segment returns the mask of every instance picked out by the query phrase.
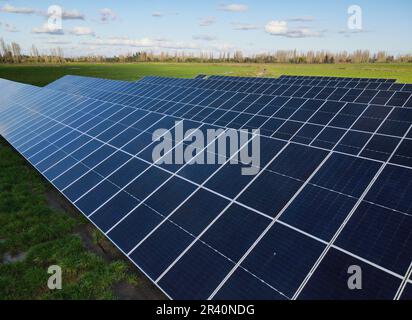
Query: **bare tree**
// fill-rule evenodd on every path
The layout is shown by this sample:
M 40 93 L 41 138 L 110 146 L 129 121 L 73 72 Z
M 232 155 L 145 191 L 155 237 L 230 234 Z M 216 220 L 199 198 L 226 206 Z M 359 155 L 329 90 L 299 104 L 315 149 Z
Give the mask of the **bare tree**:
M 31 50 L 31 56 L 33 59 L 33 61 L 37 63 L 40 62 L 40 55 L 38 50 L 36 46 L 33 43 Z
M 300 52 L 296 50 L 280 50 L 258 54 L 250 55 L 244 55 L 243 51 L 230 52 L 220 51 L 217 56 L 210 52 L 202 51 L 198 53 L 190 53 L 182 51 L 166 52 L 155 53 L 152 51 L 130 52 L 119 56 L 106 57 L 99 55 L 89 55 L 69 58 L 65 57 L 63 49 L 58 47 L 50 50 L 49 54 L 41 54 L 35 45 L 32 46 L 29 55 L 23 55 L 20 45 L 14 42 L 9 45 L 4 40 L 0 38 L 0 62 L 5 63 L 20 63 L 24 62 L 43 63 L 86 62 L 94 63 L 109 62 L 137 63 L 142 62 L 204 62 L 223 63 L 227 62 L 236 63 L 281 63 L 304 64 L 361 63 L 405 62 L 412 63 L 412 54 L 394 56 L 390 55 L 383 51 L 371 54 L 369 50 L 357 50 L 351 53 L 345 51 L 339 52 L 315 51 Z
M 4 63 L 12 63 L 13 61 L 13 54 L 10 45 L 6 44 L 4 40 L 2 39 L 0 39 L 0 45 L 2 53 L 2 59 Z

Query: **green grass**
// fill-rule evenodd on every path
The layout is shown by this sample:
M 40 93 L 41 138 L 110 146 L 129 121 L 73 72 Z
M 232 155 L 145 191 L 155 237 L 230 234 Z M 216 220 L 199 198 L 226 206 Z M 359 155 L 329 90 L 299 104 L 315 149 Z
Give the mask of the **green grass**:
M 51 208 L 46 199 L 46 193 L 52 188 L 42 180 L 4 141 L 0 139 L 0 240 L 0 296 L 0 300 L 9 299 L 111 299 L 115 298 L 112 287 L 121 281 L 125 281 L 131 284 L 136 284 L 137 280 L 128 264 L 122 261 L 109 262 L 96 254 L 86 249 L 82 240 L 76 231 L 85 223 L 85 219 L 75 218 Z M 47 270 L 50 265 L 59 265 L 62 269 L 63 289 L 52 291 L 48 289 L 47 284 L 48 275 Z M 23 253 L 27 254 L 24 260 L 8 264 L 3 264 L 3 257 L 6 253 L 12 255 Z
M 20 82 L 43 86 L 67 74 L 88 76 L 132 81 L 137 80 L 141 77 L 150 75 L 191 78 L 199 74 L 206 74 L 246 76 L 256 76 L 262 74 L 271 77 L 277 77 L 283 74 L 294 75 L 307 75 L 353 77 L 388 78 L 393 78 L 403 83 L 412 83 L 412 63 L 396 64 L 332 64 L 328 65 L 292 64 L 212 64 L 190 63 L 150 63 L 128 64 L 78 64 L 52 65 L 0 65 L 0 77 Z

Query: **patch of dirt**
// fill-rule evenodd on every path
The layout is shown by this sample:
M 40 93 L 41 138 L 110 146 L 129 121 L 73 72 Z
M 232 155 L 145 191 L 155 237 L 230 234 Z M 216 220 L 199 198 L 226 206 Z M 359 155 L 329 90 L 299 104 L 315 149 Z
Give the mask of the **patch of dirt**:
M 59 194 L 53 189 L 51 189 L 46 191 L 45 195 L 48 205 L 53 209 L 59 212 L 71 213 L 70 214 L 73 218 L 78 218 L 78 215 L 73 211 L 75 210 L 69 210 L 72 208 L 71 205 L 67 205 L 67 201 Z
M 68 214 L 77 220 L 80 219 L 86 223 L 82 223 L 75 229 L 75 233 L 81 238 L 86 249 L 102 258 L 109 263 L 121 260 L 128 264 L 130 272 L 137 274 L 137 285 L 132 285 L 124 281 L 113 286 L 113 293 L 118 299 L 125 300 L 165 300 L 168 298 L 142 273 L 104 236 L 98 236 L 98 231 L 93 224 L 87 221 L 81 213 L 74 207 L 61 195 L 55 189 L 51 189 L 46 192 L 46 198 L 49 206 L 54 209 L 63 214 Z
M 20 252 L 22 253 L 14 254 L 13 255 L 10 253 L 5 253 L 3 257 L 3 263 L 6 264 L 11 264 L 25 260 L 27 253 L 25 252 Z
M 77 235 L 81 238 L 86 249 L 90 251 L 99 256 L 108 262 L 112 262 L 118 260 L 123 260 L 123 255 L 105 238 L 101 238 L 97 239 L 92 235 L 98 232 L 93 225 L 85 224 L 81 224 L 83 225 L 78 226 L 75 231 Z
M 121 300 L 167 300 L 165 296 L 150 282 L 146 281 L 141 281 L 136 285 L 132 285 L 126 282 L 127 281 L 123 281 L 113 286 L 113 291 L 116 297 Z
M 267 73 L 267 69 L 265 68 L 263 69 L 259 72 L 257 73 L 257 77 L 264 77 Z

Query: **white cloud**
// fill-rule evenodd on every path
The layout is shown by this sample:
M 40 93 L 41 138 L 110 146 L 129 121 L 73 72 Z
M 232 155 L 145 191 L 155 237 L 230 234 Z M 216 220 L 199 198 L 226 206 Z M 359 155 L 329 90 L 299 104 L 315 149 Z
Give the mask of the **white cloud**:
M 7 4 L 0 8 L 1 13 L 2 12 L 18 14 L 25 14 L 27 15 L 32 14 L 36 14 L 42 16 L 48 17 L 52 14 L 50 14 L 46 11 L 28 7 L 15 7 L 8 4 Z M 85 20 L 85 15 L 80 12 L 77 10 L 62 10 L 62 19 L 65 20 Z
M 112 9 L 108 8 L 102 8 L 104 9 L 100 9 L 100 21 L 102 22 L 106 22 L 113 21 L 117 19 L 117 15 Z
M 183 51 L 196 51 L 200 52 L 211 51 L 219 52 L 224 51 L 234 51 L 236 48 L 229 43 L 225 43 L 211 42 L 207 44 L 202 44 L 198 42 L 187 42 L 175 41 L 164 39 L 153 39 L 149 38 L 135 39 L 128 39 L 121 37 L 117 38 L 114 37 L 110 38 L 97 38 L 92 41 L 84 41 L 79 43 L 84 47 L 95 48 L 104 48 L 115 52 L 123 49 L 113 49 L 116 47 L 123 47 L 127 50 L 133 50 L 133 48 L 150 49 L 159 52 L 167 50 L 176 51 L 176 50 Z
M 299 29 L 289 30 L 287 34 L 287 37 L 292 38 L 301 38 L 316 37 L 320 37 L 321 35 L 321 33 L 314 31 L 311 30 L 307 28 L 303 28 Z
M 36 10 L 32 8 L 26 7 L 15 7 L 8 4 L 5 4 L 0 10 L 0 11 L 8 13 L 23 14 L 32 14 L 36 13 Z
M 315 18 L 311 16 L 302 16 L 300 17 L 296 17 L 288 18 L 287 21 L 292 22 L 311 22 L 315 21 Z
M 270 21 L 265 27 L 266 32 L 271 34 L 274 35 L 283 35 L 287 33 L 288 29 L 287 22 L 285 21 Z
M 155 18 L 161 18 L 167 16 L 175 16 L 180 14 L 177 12 L 167 12 L 155 11 L 153 12 L 152 12 L 151 16 Z
M 80 12 L 77 10 L 67 10 L 69 11 L 63 10 L 62 17 L 62 19 L 67 20 L 85 20 L 85 15 Z
M 86 19 L 85 15 L 80 12 L 77 10 L 66 10 L 62 9 L 62 11 L 61 18 L 64 20 L 84 20 Z M 46 11 L 44 11 L 38 10 L 40 11 L 36 11 L 36 13 L 42 16 L 49 17 L 53 14 Z
M 9 23 L 7 23 L 1 24 L 0 22 L 0 25 L 3 25 L 4 30 L 7 32 L 13 32 L 11 33 L 19 32 L 18 28 L 15 26 Z
M 221 10 L 231 12 L 245 12 L 249 9 L 247 5 L 241 4 L 228 4 L 226 5 L 221 5 L 220 8 Z
M 276 36 L 281 36 L 291 38 L 302 38 L 315 37 L 319 37 L 323 34 L 320 32 L 313 31 L 308 28 L 301 28 L 289 29 L 288 24 L 286 21 L 270 21 L 265 27 L 265 31 L 270 34 Z
M 236 49 L 237 48 L 233 45 L 229 43 L 217 43 L 206 49 L 218 51 L 226 51 L 224 52 L 231 51 L 235 51 Z
M 90 42 L 82 42 L 81 44 L 85 45 L 98 46 L 125 46 L 132 47 L 151 48 L 174 49 L 198 49 L 197 45 L 193 43 L 179 42 L 175 42 L 167 40 L 157 39 L 144 38 L 135 40 L 122 38 L 111 38 L 103 39 L 101 38 L 97 40 Z
M 213 41 L 217 39 L 215 36 L 207 35 L 194 35 L 192 38 L 195 40 L 209 41 Z
M 232 23 L 234 31 L 235 30 L 247 31 L 250 30 L 256 30 L 260 28 L 259 26 L 253 24 L 243 23 Z
M 75 27 L 74 29 L 69 32 L 72 34 L 78 36 L 95 36 L 95 34 L 93 30 L 91 28 L 87 27 Z
M 370 31 L 362 29 L 353 29 L 355 30 L 345 29 L 347 30 L 342 30 L 338 31 L 338 34 L 340 34 L 347 38 L 349 38 L 354 35 L 370 32 Z
M 210 26 L 216 23 L 216 21 L 217 21 L 215 17 L 204 17 L 206 18 L 201 18 L 199 22 L 199 25 L 203 27 Z
M 49 40 L 45 42 L 48 44 L 57 45 L 67 45 L 72 43 L 69 41 L 63 41 L 53 40 Z
M 32 29 L 32 33 L 39 34 L 46 34 L 59 35 L 63 35 L 64 33 L 62 29 L 58 29 L 47 23 L 46 23 L 41 27 L 37 27 Z

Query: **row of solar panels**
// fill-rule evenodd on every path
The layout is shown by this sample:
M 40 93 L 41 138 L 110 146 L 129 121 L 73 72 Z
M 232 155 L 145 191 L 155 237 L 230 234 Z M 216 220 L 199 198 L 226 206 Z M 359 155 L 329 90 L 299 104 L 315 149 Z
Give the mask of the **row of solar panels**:
M 325 81 L 321 80 L 316 82 L 308 80 L 279 80 L 275 83 L 258 83 L 258 84 L 245 81 L 236 81 L 238 82 L 224 80 L 186 79 L 173 79 L 175 82 L 179 80 L 182 85 L 188 84 L 200 86 L 214 90 L 217 85 L 221 90 L 264 94 L 273 95 L 277 95 L 286 90 L 299 93 L 303 95 L 309 91 L 313 94 L 317 94 L 323 89 L 327 87 L 331 91 L 323 94 L 330 94 L 334 91 L 339 89 L 343 92 L 351 90 L 358 93 L 367 92 L 387 92 L 392 93 L 396 91 L 402 93 L 412 93 L 412 84 L 388 83 L 371 83 L 354 81 L 350 82 L 344 81 Z M 139 81 L 163 84 L 165 84 L 172 79 L 162 77 L 146 77 Z M 310 96 L 312 99 L 314 96 Z
M 255 88 L 245 87 L 239 89 L 228 87 L 226 82 L 219 82 L 192 80 L 188 79 L 156 78 L 148 77 L 141 81 L 135 86 L 131 83 L 126 83 L 127 87 L 126 92 L 131 93 L 139 88 L 140 84 L 145 83 L 182 87 L 188 90 L 191 88 L 200 89 L 205 89 L 217 91 L 227 91 L 248 94 L 255 94 L 255 97 L 266 96 L 270 99 L 274 96 L 290 97 L 307 99 L 328 100 L 343 102 L 350 102 L 372 104 L 380 106 L 395 106 L 407 108 L 412 108 L 412 93 L 407 92 L 391 91 L 368 90 L 322 87 L 309 87 L 283 86 L 270 89 L 273 91 L 265 90 L 262 94 L 261 90 L 255 90 Z M 66 80 L 66 82 L 70 81 L 75 85 L 76 78 L 71 77 L 72 80 Z M 111 84 L 114 82 L 104 82 Z M 60 83 L 57 85 L 63 85 Z
M 303 79 L 305 80 L 310 79 L 335 80 L 347 80 L 364 81 L 368 82 L 395 83 L 397 79 L 392 79 L 372 78 L 359 78 L 341 77 L 337 77 L 317 76 L 293 76 L 283 75 L 279 77 L 282 79 L 286 78 L 291 79 Z
M 317 147 L 307 147 L 289 140 L 262 137 L 262 171 L 255 177 L 241 176 L 239 166 L 184 166 L 161 166 L 151 163 L 152 134 L 156 128 L 173 127 L 176 119 L 193 117 L 199 111 L 220 110 L 219 103 L 231 101 L 233 109 L 240 101 L 238 94 L 226 91 L 217 97 L 210 95 L 200 96 L 198 89 L 148 84 L 140 84 L 94 79 L 67 77 L 50 86 L 60 90 L 71 91 L 76 95 L 57 93 L 50 90 L 12 84 L 1 84 L 6 93 L 0 104 L 0 133 L 87 216 L 134 262 L 172 298 L 284 299 L 301 298 L 411 298 L 410 270 L 411 220 L 410 192 L 411 170 L 404 167 L 327 151 Z M 347 288 L 347 268 L 351 265 L 362 265 L 365 278 L 364 291 L 354 291 Z M 191 120 L 184 123 L 189 128 L 200 126 L 204 130 L 215 126 Z M 246 109 L 255 102 L 245 102 Z M 379 226 L 380 232 L 375 232 L 374 226 Z
M 231 92 L 221 92 L 199 89 L 195 90 L 169 84 L 172 79 L 168 79 L 169 85 L 158 85 L 122 82 L 114 83 L 108 80 L 73 77 L 67 77 L 53 85 L 54 88 L 91 97 L 103 96 L 106 101 L 134 106 L 142 101 L 138 99 L 155 98 L 157 102 L 143 106 L 148 110 L 224 127 L 239 129 L 260 129 L 263 136 L 271 137 L 353 155 L 357 155 L 381 161 L 389 161 L 396 164 L 412 167 L 410 153 L 412 133 L 407 134 L 412 122 L 412 109 L 330 101 L 282 97 L 270 97 L 252 94 L 242 94 Z M 407 137 L 399 146 L 403 135 Z
M 312 80 L 327 81 L 341 81 L 350 82 L 354 81 L 358 82 L 379 83 L 395 83 L 397 79 L 390 79 L 368 78 L 361 78 L 339 77 L 335 77 L 313 76 L 291 76 L 283 75 L 278 78 L 271 78 L 265 77 L 267 78 L 257 77 L 246 77 L 224 76 L 214 76 L 200 75 L 196 79 L 226 80 L 229 81 L 245 81 L 255 83 L 267 83 L 276 82 L 280 80 L 303 80 L 308 81 Z

